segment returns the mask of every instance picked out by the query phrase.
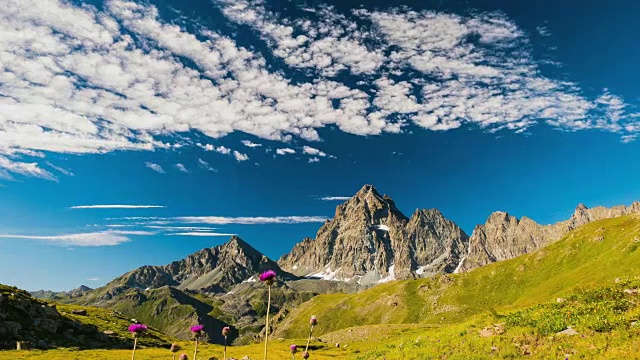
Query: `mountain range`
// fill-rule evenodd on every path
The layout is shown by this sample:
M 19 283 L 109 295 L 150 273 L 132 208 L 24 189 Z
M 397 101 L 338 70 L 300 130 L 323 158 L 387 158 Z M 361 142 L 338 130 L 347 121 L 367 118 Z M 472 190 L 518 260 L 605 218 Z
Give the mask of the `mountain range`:
M 182 259 L 163 266 L 144 266 L 124 274 L 102 287 L 94 290 L 86 289 L 57 298 L 75 304 L 108 307 L 148 323 L 169 335 L 184 338 L 188 337 L 187 327 L 189 323 L 205 323 L 210 342 L 220 342 L 220 328 L 232 324 L 235 329 L 231 339 L 249 342 L 261 336 L 266 292 L 257 279 L 257 274 L 267 269 L 274 269 L 279 275 L 273 294 L 274 320 L 284 319 L 292 308 L 319 294 L 338 292 L 356 292 L 385 282 L 426 277 L 441 273 L 466 272 L 485 265 L 529 253 L 555 242 L 574 229 L 592 221 L 640 212 L 640 202 L 634 202 L 631 206 L 597 207 L 590 209 L 580 203 L 569 219 L 552 225 L 541 225 L 526 217 L 519 219 L 504 212 L 495 212 L 469 236 L 462 229 L 436 209 L 416 209 L 410 218 L 403 214 L 388 195 L 381 195 L 372 185 L 366 185 L 351 198 L 337 207 L 334 217 L 323 224 L 314 238 L 305 238 L 275 262 L 235 235 L 225 244 L 201 250 Z M 33 296 L 52 297 L 48 292 L 35 292 Z

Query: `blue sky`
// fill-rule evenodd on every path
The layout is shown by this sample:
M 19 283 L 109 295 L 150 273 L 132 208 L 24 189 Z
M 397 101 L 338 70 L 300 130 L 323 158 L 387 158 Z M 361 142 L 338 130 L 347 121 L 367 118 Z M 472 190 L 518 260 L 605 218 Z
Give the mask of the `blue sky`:
M 83 284 L 96 287 L 129 270 L 145 264 L 165 264 L 205 247 L 216 246 L 236 233 L 275 260 L 305 236 L 313 236 L 323 221 L 332 216 L 341 198 L 352 195 L 368 182 L 391 196 L 408 216 L 417 208 L 437 208 L 468 232 L 498 209 L 546 223 L 567 219 L 580 201 L 589 206 L 627 204 L 639 199 L 640 110 L 638 94 L 640 49 L 636 46 L 640 25 L 634 20 L 640 5 L 623 1 L 587 2 L 580 8 L 541 1 L 529 5 L 508 1 L 457 2 L 451 1 L 408 1 L 389 6 L 389 1 L 295 1 L 219 0 L 134 2 L 121 0 L 93 1 L 21 0 L 0 9 L 0 61 L 4 68 L 0 78 L 0 282 L 28 289 L 71 289 Z

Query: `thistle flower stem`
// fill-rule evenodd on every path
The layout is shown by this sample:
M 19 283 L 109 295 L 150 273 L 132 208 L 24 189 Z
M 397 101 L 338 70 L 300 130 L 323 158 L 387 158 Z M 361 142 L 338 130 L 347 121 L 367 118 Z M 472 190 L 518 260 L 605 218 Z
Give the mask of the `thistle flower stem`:
M 197 360 L 197 356 L 198 342 L 198 338 L 196 334 L 195 343 L 194 356 L 194 360 Z
M 224 339 L 224 360 L 228 359 L 227 358 L 226 354 L 227 342 L 227 336 L 225 336 Z
M 264 360 L 267 360 L 268 338 L 269 336 L 269 317 L 270 309 L 271 289 L 271 285 L 268 285 L 268 301 L 266 317 L 265 339 L 264 354 Z
M 305 351 L 309 351 L 308 350 L 310 344 L 310 341 L 311 339 L 314 326 L 315 325 L 311 325 L 309 336 L 307 342 L 305 349 Z
M 296 355 L 292 354 L 292 360 L 295 360 L 295 356 Z
M 135 358 L 135 354 L 137 346 L 137 342 L 138 338 L 136 336 L 134 339 L 134 344 L 132 356 L 132 360 L 136 359 Z

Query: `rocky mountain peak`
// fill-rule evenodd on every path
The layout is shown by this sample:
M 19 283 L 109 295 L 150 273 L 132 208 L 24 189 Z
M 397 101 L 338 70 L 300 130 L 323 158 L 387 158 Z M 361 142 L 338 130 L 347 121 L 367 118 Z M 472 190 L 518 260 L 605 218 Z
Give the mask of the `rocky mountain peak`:
M 433 269 L 456 266 L 458 253 L 463 253 L 463 244 L 468 238 L 456 225 L 445 219 L 438 210 L 417 210 L 411 220 L 402 213 L 389 196 L 380 194 L 372 185 L 365 185 L 351 198 L 337 207 L 335 217 L 323 225 L 318 232 L 315 239 L 306 239 L 295 246 L 291 253 L 283 256 L 278 262 L 282 267 L 297 274 L 330 279 L 338 279 L 366 284 L 395 279 L 405 279 L 420 276 L 427 265 L 432 265 Z M 451 243 L 455 243 L 456 251 L 451 250 Z
M 571 217 L 572 227 L 576 228 L 585 224 L 591 221 L 590 219 L 590 215 L 589 210 L 583 203 L 579 203 L 581 204 L 578 204 L 574 211 L 574 212 Z
M 124 285 L 138 289 L 157 288 L 164 286 L 173 286 L 178 288 L 208 292 L 220 292 L 227 291 L 236 285 L 267 269 L 272 269 L 281 273 L 285 277 L 291 277 L 289 274 L 282 272 L 278 265 L 243 240 L 237 236 L 233 236 L 225 243 L 212 248 L 206 248 L 190 255 L 183 259 L 164 266 L 143 266 L 122 276 L 106 286 L 109 287 Z
M 382 195 L 371 185 L 365 185 L 351 198 L 337 207 L 333 221 L 341 222 L 342 221 L 361 221 L 371 225 L 379 225 L 387 221 L 383 219 L 393 218 L 401 220 L 407 220 L 406 216 L 397 208 L 394 201 L 387 195 Z

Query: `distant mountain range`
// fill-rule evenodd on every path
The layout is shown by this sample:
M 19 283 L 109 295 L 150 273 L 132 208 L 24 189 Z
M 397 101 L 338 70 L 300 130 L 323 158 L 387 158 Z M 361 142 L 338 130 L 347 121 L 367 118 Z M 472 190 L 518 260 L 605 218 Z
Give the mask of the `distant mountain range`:
M 149 323 L 167 334 L 184 338 L 190 336 L 186 330 L 189 323 L 204 323 L 211 341 L 220 342 L 220 328 L 232 324 L 238 331 L 231 337 L 248 342 L 260 336 L 265 290 L 257 280 L 257 274 L 271 268 L 279 274 L 275 295 L 274 310 L 279 313 L 274 319 L 283 318 L 291 308 L 318 294 L 336 292 L 353 292 L 389 281 L 427 277 L 440 273 L 464 272 L 498 261 L 509 259 L 531 252 L 560 239 L 570 231 L 592 221 L 640 212 L 640 201 L 628 206 L 586 208 L 581 203 L 569 219 L 552 225 L 541 225 L 526 217 L 518 219 L 504 212 L 496 212 L 490 215 L 485 224 L 476 226 L 471 236 L 436 209 L 418 209 L 409 217 L 404 215 L 389 196 L 381 195 L 372 185 L 366 185 L 351 198 L 337 207 L 334 217 L 321 226 L 314 239 L 306 238 L 276 262 L 268 258 L 239 237 L 234 236 L 225 244 L 197 252 L 165 266 L 144 266 L 124 274 L 102 287 L 94 290 L 83 287 L 67 293 L 33 292 L 34 296 L 85 305 L 108 307 Z
M 551 225 L 541 225 L 526 217 L 520 219 L 500 211 L 492 213 L 483 225 L 477 225 L 470 237 L 452 221 L 447 219 L 436 209 L 417 209 L 409 219 L 398 210 L 391 198 L 380 194 L 372 185 L 365 185 L 356 195 L 337 208 L 334 218 L 326 222 L 319 230 L 315 239 L 308 238 L 297 244 L 290 253 L 283 256 L 278 263 L 283 269 L 300 276 L 352 282 L 367 285 L 389 281 L 424 277 L 439 273 L 463 272 L 498 261 L 510 259 L 531 252 L 560 239 L 570 231 L 590 222 L 640 212 L 640 202 L 634 202 L 631 206 L 599 207 L 589 209 L 583 204 L 578 205 L 570 219 Z

